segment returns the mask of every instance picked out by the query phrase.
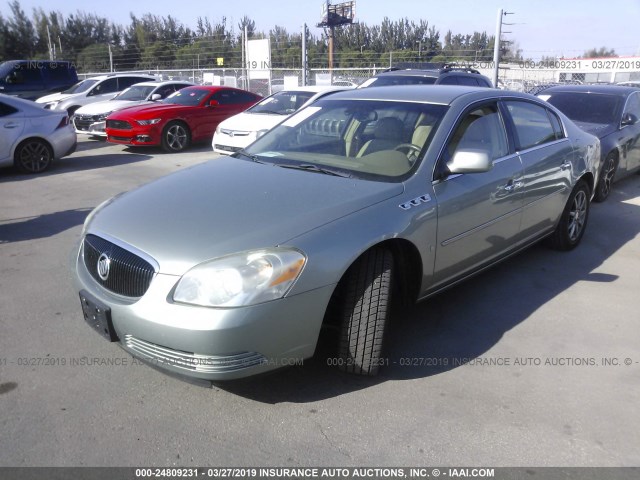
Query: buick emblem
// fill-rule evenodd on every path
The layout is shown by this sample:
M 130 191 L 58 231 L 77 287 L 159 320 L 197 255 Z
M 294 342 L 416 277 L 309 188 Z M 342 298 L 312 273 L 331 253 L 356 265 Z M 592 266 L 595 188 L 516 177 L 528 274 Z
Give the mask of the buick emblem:
M 101 280 L 105 281 L 108 279 L 110 268 L 110 264 L 111 260 L 106 253 L 102 253 L 99 258 L 97 264 L 97 273 Z

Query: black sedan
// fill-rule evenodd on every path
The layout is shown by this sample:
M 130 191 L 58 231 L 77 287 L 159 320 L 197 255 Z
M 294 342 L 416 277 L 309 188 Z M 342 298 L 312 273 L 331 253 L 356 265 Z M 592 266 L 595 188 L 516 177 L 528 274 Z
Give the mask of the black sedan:
M 559 109 L 584 130 L 600 138 L 602 157 L 600 172 L 600 179 L 596 189 L 595 201 L 604 201 L 609 195 L 613 182 L 618 180 L 640 169 L 640 89 L 614 85 L 567 85 L 550 87 L 537 95 Z

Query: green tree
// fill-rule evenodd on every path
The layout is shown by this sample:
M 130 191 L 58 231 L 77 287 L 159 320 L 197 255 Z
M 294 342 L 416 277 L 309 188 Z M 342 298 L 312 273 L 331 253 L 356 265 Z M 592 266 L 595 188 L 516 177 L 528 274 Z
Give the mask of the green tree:
M 616 57 L 618 56 L 613 48 L 609 49 L 605 47 L 600 47 L 599 49 L 593 48 L 584 52 L 581 58 L 595 58 L 612 57 Z

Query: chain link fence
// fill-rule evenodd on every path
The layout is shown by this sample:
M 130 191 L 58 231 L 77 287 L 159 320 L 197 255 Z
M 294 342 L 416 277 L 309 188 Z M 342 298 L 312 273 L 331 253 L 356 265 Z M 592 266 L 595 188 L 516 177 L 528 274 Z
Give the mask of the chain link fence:
M 319 85 L 358 86 L 367 79 L 388 68 L 388 66 L 373 65 L 361 68 L 309 68 L 305 77 L 303 68 L 274 68 L 260 73 L 262 78 L 247 78 L 247 70 L 240 68 L 207 68 L 136 70 L 135 72 L 155 75 L 164 80 L 184 80 L 203 85 L 222 85 L 242 88 L 264 96 L 283 89 L 304 85 Z M 501 64 L 498 73 L 498 88 L 523 92 L 536 93 L 546 86 L 553 84 L 580 84 L 613 83 L 640 81 L 640 57 L 626 62 L 587 59 L 556 61 L 552 68 L 547 64 L 528 61 Z M 482 74 L 492 79 L 494 73 L 493 62 L 458 62 L 457 65 L 478 70 Z M 105 74 L 105 72 L 94 72 L 78 75 L 82 78 Z

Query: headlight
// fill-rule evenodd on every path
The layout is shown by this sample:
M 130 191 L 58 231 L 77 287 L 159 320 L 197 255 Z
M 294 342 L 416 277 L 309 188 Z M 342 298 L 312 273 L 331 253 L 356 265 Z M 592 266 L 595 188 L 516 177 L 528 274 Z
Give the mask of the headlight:
M 56 108 L 60 102 L 49 102 L 44 105 L 44 108 L 47 109 L 53 110 L 56 109 Z
M 162 120 L 159 118 L 155 118 L 157 119 L 141 120 L 136 120 L 136 124 L 137 123 L 144 126 L 147 125 L 154 125 L 160 122 Z
M 212 307 L 231 307 L 248 306 L 281 298 L 287 293 L 302 271 L 307 258 L 299 251 L 287 248 L 272 248 L 268 249 L 239 253 L 200 264 L 188 271 L 179 281 L 172 298 L 177 302 Z
M 106 119 L 113 111 L 108 112 L 104 113 L 98 115 L 95 117 L 96 121 L 105 121 Z

